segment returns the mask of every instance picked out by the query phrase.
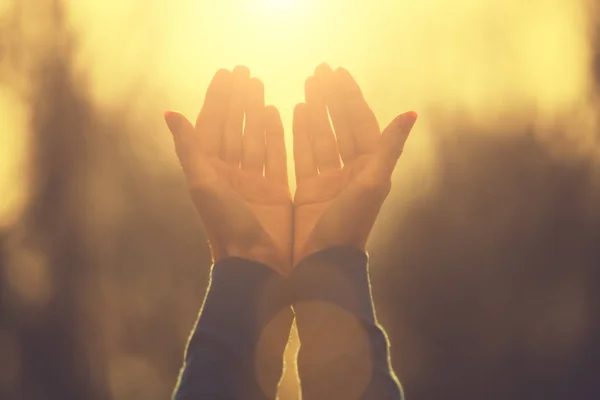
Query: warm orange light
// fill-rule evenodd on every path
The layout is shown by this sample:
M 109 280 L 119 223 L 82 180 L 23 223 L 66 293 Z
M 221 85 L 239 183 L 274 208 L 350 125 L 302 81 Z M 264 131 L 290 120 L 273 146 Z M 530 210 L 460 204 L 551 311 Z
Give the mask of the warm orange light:
M 262 11 L 276 14 L 281 13 L 292 11 L 296 8 L 301 7 L 305 1 L 301 0 L 256 0 L 256 7 Z

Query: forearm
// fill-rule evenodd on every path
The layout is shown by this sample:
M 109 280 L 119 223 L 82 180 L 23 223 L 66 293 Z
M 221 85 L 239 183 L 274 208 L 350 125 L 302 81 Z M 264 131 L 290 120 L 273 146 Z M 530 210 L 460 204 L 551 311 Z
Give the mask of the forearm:
M 367 267 L 367 258 L 365 254 L 355 249 L 339 247 L 326 250 L 309 257 L 298 266 L 292 276 L 295 297 L 294 306 L 301 344 L 298 360 L 298 366 L 303 395 L 306 400 L 364 399 L 395 400 L 402 398 L 401 387 L 393 372 L 389 357 L 389 344 L 384 331 L 376 320 L 372 302 Z
M 195 327 L 188 344 L 184 364 L 174 396 L 175 400 L 215 400 L 228 399 L 259 400 L 275 398 L 277 384 L 281 376 L 283 365 L 283 353 L 288 337 L 293 315 L 289 307 L 290 302 L 281 277 L 264 265 L 238 258 L 229 258 L 216 263 L 211 273 L 211 282 Z

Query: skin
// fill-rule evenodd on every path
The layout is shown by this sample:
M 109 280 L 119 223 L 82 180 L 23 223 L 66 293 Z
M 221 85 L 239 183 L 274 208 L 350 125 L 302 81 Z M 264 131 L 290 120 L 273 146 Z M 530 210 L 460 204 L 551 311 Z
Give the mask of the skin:
M 293 258 L 295 264 L 311 254 L 333 246 L 351 246 L 364 250 L 367 240 L 380 209 L 391 188 L 391 176 L 417 117 L 417 113 L 409 112 L 398 115 L 382 132 L 374 114 L 368 105 L 357 83 L 347 70 L 340 68 L 335 71 L 323 63 L 305 83 L 305 103 L 297 104 L 294 114 L 294 152 L 297 186 L 294 201 L 294 241 Z M 333 128 L 329 121 L 328 112 L 331 117 Z
M 269 266 L 284 275 L 290 273 L 292 240 L 292 203 L 287 178 L 287 165 L 282 123 L 278 110 L 272 106 L 265 106 L 263 83 L 256 78 L 250 78 L 250 71 L 244 67 L 236 67 L 233 72 L 223 69 L 216 73 L 207 91 L 203 107 L 199 113 L 195 126 L 181 114 L 173 112 L 165 112 L 165 119 L 173 137 L 177 154 L 186 178 L 192 198 L 206 229 L 214 261 L 227 257 L 239 257 L 256 261 Z
M 272 106 L 265 106 L 263 84 L 245 67 L 236 67 L 232 72 L 224 69 L 218 71 L 209 85 L 203 106 L 194 125 L 180 113 L 168 111 L 164 117 L 173 136 L 176 151 L 187 181 L 191 196 L 205 226 L 215 263 L 224 257 L 238 257 L 253 260 L 269 266 L 282 275 L 288 275 L 296 264 L 309 255 L 328 247 L 344 245 L 365 249 L 367 239 L 380 209 L 391 187 L 391 175 L 417 117 L 415 112 L 402 113 L 381 132 L 379 125 L 353 77 L 344 69 L 333 70 L 323 63 L 306 82 L 306 102 L 296 105 L 293 124 L 295 168 L 297 187 L 293 203 L 289 191 L 283 127 L 278 110 Z M 333 127 L 329 123 L 328 112 L 332 119 Z

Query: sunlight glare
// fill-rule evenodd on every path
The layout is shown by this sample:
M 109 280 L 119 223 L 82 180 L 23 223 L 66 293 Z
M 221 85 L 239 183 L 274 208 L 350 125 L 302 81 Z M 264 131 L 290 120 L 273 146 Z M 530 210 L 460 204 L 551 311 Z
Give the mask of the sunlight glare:
M 265 83 L 266 103 L 279 106 L 286 130 L 286 140 L 290 146 L 293 106 L 304 99 L 304 81 L 319 63 L 328 62 L 332 67 L 343 66 L 353 73 L 382 125 L 386 124 L 403 110 L 436 110 L 450 115 L 457 115 L 482 129 L 497 124 L 497 115 L 511 115 L 510 124 L 519 125 L 531 117 L 526 110 L 537 109 L 536 119 L 549 121 L 556 112 L 577 104 L 590 86 L 587 15 L 584 1 L 524 3 L 518 0 L 495 3 L 466 0 L 450 3 L 439 0 L 423 0 L 419 2 L 338 0 L 222 0 L 216 3 L 193 0 L 174 0 L 175 6 L 157 1 L 148 2 L 141 16 L 136 2 L 129 0 L 101 7 L 95 2 L 72 2 L 70 7 L 73 24 L 80 31 L 78 62 L 87 69 L 94 97 L 101 104 L 115 106 L 132 94 L 149 103 L 159 98 L 152 122 L 160 125 L 161 108 L 174 108 L 193 118 L 202 103 L 205 90 L 216 69 L 245 65 Z M 412 136 L 404 163 L 432 169 L 428 116 L 432 112 L 423 112 L 418 128 L 421 133 Z M 144 85 L 146 93 L 126 90 L 136 83 Z M 153 137 L 159 148 L 170 148 L 165 135 L 163 142 Z M 129 22 L 133 15 L 141 22 L 133 26 Z M 289 157 L 291 175 L 293 160 Z
M 264 13 L 276 14 L 287 13 L 294 11 L 294 9 L 301 6 L 303 1 L 301 0 L 256 0 L 256 5 L 257 9 Z

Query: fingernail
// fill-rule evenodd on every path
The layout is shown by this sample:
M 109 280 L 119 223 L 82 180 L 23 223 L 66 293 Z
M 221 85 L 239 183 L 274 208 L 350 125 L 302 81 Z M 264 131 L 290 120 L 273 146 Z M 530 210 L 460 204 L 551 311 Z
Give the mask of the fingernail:
M 164 114 L 165 121 L 170 130 L 173 132 L 176 130 L 179 121 L 177 117 L 177 114 L 171 111 L 165 111 Z
M 415 111 L 410 111 L 405 113 L 404 113 L 399 116 L 399 127 L 403 130 L 410 131 L 416 122 L 418 115 Z
M 406 116 L 410 116 L 412 119 L 416 120 L 418 117 L 418 113 L 414 111 L 410 111 L 406 113 L 408 115 Z
M 325 75 L 331 73 L 333 73 L 333 69 L 325 62 L 323 62 L 316 67 L 315 71 L 315 75 Z

